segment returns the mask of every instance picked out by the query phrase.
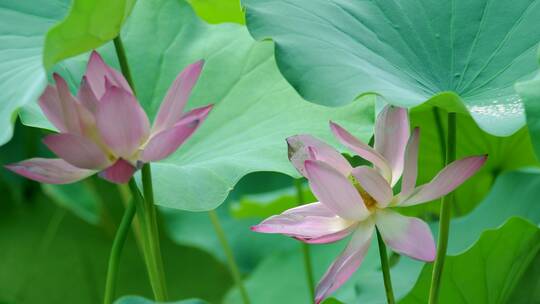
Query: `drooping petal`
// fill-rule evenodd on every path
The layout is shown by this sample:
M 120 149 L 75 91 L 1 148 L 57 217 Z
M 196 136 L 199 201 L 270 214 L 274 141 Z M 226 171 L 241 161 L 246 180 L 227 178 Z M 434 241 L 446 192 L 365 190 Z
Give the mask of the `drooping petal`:
M 407 109 L 404 108 L 387 105 L 379 115 L 377 118 L 375 130 L 375 150 L 379 152 L 382 155 L 389 165 L 392 171 L 392 179 L 391 186 L 395 185 L 401 176 L 403 171 L 405 149 L 410 135 L 409 120 Z
M 432 233 L 428 225 L 418 218 L 404 216 L 391 210 L 386 209 L 377 211 L 375 218 L 377 227 L 385 243 L 397 252 L 411 257 L 420 260 L 429 262 L 435 260 L 436 248 Z
M 362 262 L 369 247 L 374 230 L 374 226 L 371 220 L 360 223 L 353 235 L 347 247 L 332 264 L 317 285 L 315 303 L 320 303 L 333 292 L 346 282 L 358 268 Z
M 79 135 L 66 133 L 62 133 L 60 134 L 55 134 L 47 136 L 44 140 L 45 145 L 58 156 L 73 165 L 79 168 L 99 170 L 109 165 L 109 161 L 106 154 L 91 140 Z
M 264 233 L 278 233 L 293 237 L 305 242 L 320 243 L 327 243 L 339 240 L 347 236 L 350 231 L 350 227 L 354 225 L 354 222 L 348 221 L 341 218 L 331 211 L 321 203 L 313 203 L 291 209 L 279 215 L 272 216 L 259 224 L 250 228 L 254 231 Z
M 386 180 L 381 175 L 378 171 L 370 167 L 364 166 L 360 166 L 353 169 L 352 173 L 355 178 L 359 183 L 362 188 L 374 199 L 376 200 L 378 206 L 382 208 L 386 207 L 393 199 L 393 194 L 392 189 Z
M 336 123 L 330 122 L 330 127 L 333 133 L 340 142 L 355 153 L 361 157 L 369 161 L 376 167 L 380 170 L 384 178 L 390 181 L 392 177 L 392 173 L 390 168 L 383 156 L 374 149 L 368 145 L 362 142 Z
M 304 164 L 307 159 L 324 161 L 339 171 L 345 176 L 349 176 L 352 169 L 351 165 L 349 163 L 339 152 L 329 145 L 309 135 L 297 135 L 287 138 L 289 160 L 303 176 L 306 176 Z
M 416 182 L 418 171 L 418 160 L 419 138 L 420 132 L 419 128 L 415 128 L 407 144 L 405 152 L 404 168 L 401 186 L 401 193 L 405 195 L 409 194 L 416 186 Z
M 95 51 L 93 51 L 90 56 L 87 67 L 87 70 L 85 76 L 87 80 L 89 85 L 97 99 L 100 100 L 104 95 L 106 90 L 105 83 L 106 78 L 115 86 L 119 87 L 133 95 L 133 93 L 128 83 L 125 79 L 121 73 L 110 67 L 105 63 L 100 55 Z
M 188 100 L 192 90 L 199 77 L 203 67 L 204 61 L 200 60 L 186 67 L 177 77 L 170 87 L 160 107 L 154 123 L 153 132 L 157 132 L 171 127 L 179 121 L 183 114 L 183 110 Z
M 323 161 L 311 160 L 306 160 L 305 165 L 306 171 L 310 186 L 315 195 L 325 206 L 344 219 L 355 220 L 361 220 L 369 216 L 369 212 L 366 207 L 359 193 L 349 180 L 338 171 Z
M 401 206 L 409 206 L 431 201 L 449 193 L 455 189 L 480 169 L 487 159 L 487 155 L 482 156 L 474 156 L 455 161 L 447 166 L 435 176 L 432 181 L 414 189 L 410 195 L 400 195 L 397 205 Z
M 107 146 L 119 157 L 129 159 L 148 138 L 149 128 L 149 122 L 145 113 L 133 95 L 118 87 L 110 87 L 100 101 L 97 109 L 96 118 L 97 125 L 100 135 Z
M 168 156 L 177 150 L 180 145 L 191 136 L 205 119 L 212 108 L 212 105 L 207 106 L 195 109 L 186 114 L 182 119 L 171 128 L 166 129 L 152 136 L 143 151 L 140 159 L 144 162 L 158 161 Z
M 121 184 L 129 182 L 129 181 L 137 169 L 128 162 L 120 158 L 111 166 L 100 172 L 99 175 L 102 178 L 114 183 Z
M 43 183 L 54 184 L 66 184 L 75 182 L 85 178 L 95 173 L 97 171 L 78 168 L 61 159 L 32 158 L 27 160 L 4 166 L 8 169 L 27 178 Z

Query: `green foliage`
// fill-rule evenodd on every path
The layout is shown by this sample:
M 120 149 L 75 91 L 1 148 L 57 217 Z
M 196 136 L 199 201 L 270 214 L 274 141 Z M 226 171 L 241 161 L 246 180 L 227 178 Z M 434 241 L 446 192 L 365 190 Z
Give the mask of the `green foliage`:
M 3 200 L 0 206 L 0 246 L 5 249 L 0 252 L 0 303 L 67 303 L 94 304 L 102 301 L 108 257 L 117 220 L 112 222 L 113 227 L 98 228 L 75 217 L 62 208 L 57 207 L 43 196 L 38 196 L 36 200 L 20 203 Z M 231 283 L 231 279 L 226 268 L 209 255 L 199 250 L 189 247 L 175 245 L 165 238 L 161 242 L 170 285 L 171 299 L 198 297 L 212 302 L 218 301 Z M 137 245 L 130 236 L 124 249 L 119 271 L 117 295 L 136 294 L 151 297 L 151 293 L 143 260 Z M 109 204 L 118 206 L 114 201 Z
M 527 125 L 531 133 L 531 138 L 537 155 L 540 155 L 540 71 L 534 79 L 517 83 L 515 86 L 516 91 L 517 91 L 523 100 L 525 106 L 525 110 L 527 117 Z M 540 60 L 540 48 L 539 50 L 539 62 Z
M 22 106 L 29 103 L 35 102 L 46 85 L 46 73 L 42 66 L 42 48 L 45 35 L 48 29 L 57 21 L 61 19 L 67 9 L 67 1 L 59 0 L 55 1 L 45 0 L 31 1 L 5 0 L 0 3 L 0 18 L 2 25 L 0 31 L 0 145 L 4 144 L 11 139 L 13 132 L 13 127 L 17 114 L 17 110 Z
M 126 296 L 116 301 L 115 304 L 151 304 L 158 303 L 141 297 L 133 296 Z M 188 299 L 190 300 L 186 300 L 171 302 L 167 302 L 165 303 L 161 302 L 159 303 L 166 304 L 208 304 L 205 301 L 196 299 Z
M 2 20 L 2 29 L 0 33 L 0 102 L 0 146 L 12 138 L 13 126 L 19 109 L 25 105 L 35 103 L 48 82 L 43 64 L 48 69 L 52 68 L 54 64 L 63 59 L 86 52 L 103 44 L 112 39 L 118 34 L 134 3 L 133 0 L 96 1 L 84 0 L 76 0 L 63 22 L 53 25 L 67 14 L 70 1 L 64 0 L 46 1 L 42 0 L 32 1 L 15 1 L 7 0 L 0 3 L 0 20 Z
M 44 67 L 48 70 L 56 63 L 63 59 L 87 52 L 102 45 L 116 37 L 120 31 L 123 24 L 129 15 L 134 4 L 135 0 L 74 0 L 68 14 L 64 20 L 50 29 L 46 36 L 43 54 Z
M 262 238 L 257 234 L 248 228 L 258 223 L 259 219 L 249 219 L 241 220 L 233 219 L 227 212 L 227 204 L 225 204 L 217 210 L 221 224 L 226 233 L 227 239 L 231 246 L 241 271 L 247 273 L 251 271 L 271 252 L 282 249 L 289 248 L 295 245 L 293 241 L 278 235 L 269 236 L 268 238 Z M 199 248 L 211 254 L 224 263 L 226 262 L 226 256 L 211 224 L 209 216 L 206 212 L 188 212 L 171 209 L 161 209 L 165 221 L 166 231 L 171 238 L 178 244 Z
M 198 16 L 199 16 L 204 20 L 210 23 L 215 23 L 232 22 L 241 24 L 245 23 L 243 11 L 239 0 L 187 0 L 191 5 L 194 9 Z
M 295 246 L 295 242 L 277 235 L 261 238 L 255 233 L 251 231 L 250 227 L 258 223 L 261 218 L 254 218 L 252 214 L 246 218 L 234 218 L 234 214 L 231 210 L 237 200 L 247 196 L 252 197 L 261 194 L 278 192 L 282 188 L 293 184 L 293 179 L 285 175 L 272 172 L 258 172 L 246 175 L 235 187 L 224 204 L 216 210 L 221 223 L 240 269 L 244 273 L 249 273 L 267 256 L 272 252 Z M 204 250 L 224 263 L 226 262 L 225 254 L 213 228 L 208 213 L 187 212 L 164 208 L 160 208 L 164 221 L 166 231 L 172 240 L 178 244 L 190 246 Z
M 334 298 L 329 298 L 327 299 L 326 300 L 321 303 L 323 304 L 344 304 L 338 300 Z
M 42 186 L 43 192 L 51 198 L 57 204 L 73 212 L 73 213 L 89 223 L 97 225 L 100 221 L 99 202 L 100 199 L 91 184 L 91 179 L 86 181 L 65 185 L 57 185 L 43 184 Z
M 457 122 L 457 159 L 469 156 L 487 154 L 489 158 L 480 171 L 462 185 L 454 192 L 455 202 L 453 209 L 453 216 L 461 216 L 471 211 L 485 196 L 490 190 L 497 176 L 506 171 L 514 170 L 522 167 L 538 165 L 531 143 L 527 129 L 523 128 L 509 137 L 497 137 L 489 134 L 478 127 L 470 116 L 464 115 L 458 115 Z M 435 118 L 436 110 L 441 119 L 440 124 L 442 135 L 446 135 L 446 112 L 435 109 L 429 111 L 413 111 L 411 115 L 411 127 L 420 127 L 419 174 L 417 186 L 428 182 L 444 167 L 444 142 L 441 143 L 441 136 L 439 132 L 439 127 Z M 440 208 L 439 199 L 431 204 L 411 207 L 407 213 L 436 218 Z
M 41 134 L 39 129 L 26 128 L 19 123 L 16 124 L 13 140 L 0 147 L 0 166 L 19 161 L 21 157 L 29 157 L 36 153 L 38 149 L 38 139 Z M 0 190 L 2 194 L 2 201 L 19 201 L 32 196 L 39 190 L 39 184 L 33 181 L 28 180 L 14 174 L 6 170 L 0 169 Z
M 540 206 L 537 202 L 537 198 L 540 194 L 540 171 L 534 169 L 508 172 L 502 174 L 497 179 L 491 191 L 477 208 L 467 215 L 451 222 L 448 254 L 459 254 L 474 244 L 485 230 L 497 228 L 506 222 L 508 218 L 513 216 L 525 218 L 536 224 L 540 223 Z M 248 290 L 253 297 L 253 304 L 278 303 L 282 301 L 290 301 L 294 303 L 300 303 L 309 301 L 309 295 L 306 289 L 301 251 L 299 247 L 271 254 L 258 266 L 246 282 Z M 372 245 L 362 265 L 349 281 L 334 294 L 337 298 L 346 303 L 385 303 L 385 297 L 376 239 Z M 412 289 L 421 270 L 423 264 L 406 257 L 400 257 L 391 269 L 394 291 L 397 298 L 402 298 Z M 321 277 L 328 266 L 344 247 L 345 243 L 341 241 L 336 244 L 320 245 L 311 245 L 312 259 L 316 278 Z M 239 299 L 237 291 L 233 289 L 227 296 L 225 303 L 230 304 L 238 303 Z M 539 279 L 538 273 L 532 273 L 531 278 Z M 259 238 L 270 240 L 267 235 L 260 235 Z M 438 226 L 434 222 L 431 229 L 436 230 Z
M 189 108 L 211 103 L 216 104 L 211 114 L 194 136 L 174 154 L 164 161 L 153 164 L 153 175 L 157 205 L 193 211 L 211 210 L 222 203 L 241 177 L 254 171 L 275 171 L 297 176 L 296 172 L 287 159 L 285 138 L 300 133 L 308 133 L 335 142 L 330 133 L 327 121 L 335 120 L 365 139 L 371 135 L 374 115 L 371 98 L 367 98 L 349 106 L 337 109 L 329 109 L 303 101 L 280 75 L 274 62 L 272 42 L 255 42 L 243 26 L 232 24 L 209 25 L 199 20 L 187 3 L 175 1 L 145 0 L 137 2 L 126 28 L 125 44 L 139 99 L 150 117 L 154 116 L 166 91 L 175 77 L 186 65 L 202 58 L 206 59 L 205 67 L 188 104 Z M 39 123 L 43 121 L 32 114 L 25 122 L 35 126 L 48 127 Z M 154 37 L 152 45 L 147 43 L 150 36 Z M 167 26 L 162 25 L 163 20 L 167 20 Z
M 238 0 L 98 0 L 72 0 L 45 0 L 22 1 L 4 0 L 0 7 L 0 146 L 10 140 L 18 112 L 25 125 L 53 130 L 35 102 L 47 83 L 47 71 L 63 74 L 74 94 L 78 88 L 90 50 L 98 47 L 108 64 L 119 66 L 110 42 L 121 31 L 140 102 L 152 119 L 173 79 L 186 65 L 204 58 L 204 70 L 188 104 L 188 109 L 214 102 L 215 106 L 207 121 L 181 149 L 166 160 L 153 164 L 154 186 L 163 230 L 161 242 L 172 304 L 242 303 L 224 263 L 226 258 L 206 212 L 185 212 L 212 210 L 228 199 L 217 212 L 247 284 L 252 303 L 311 303 L 300 243 L 286 236 L 257 234 L 248 229 L 262 219 L 299 205 L 292 177 L 299 177 L 287 159 L 286 137 L 307 132 L 340 148 L 328 129 L 328 120 L 335 120 L 368 143 L 373 133 L 375 92 L 391 103 L 411 107 L 412 127 L 421 126 L 421 138 L 418 185 L 429 181 L 443 165 L 441 134 L 445 134 L 446 112 L 458 112 L 458 157 L 489 153 L 487 165 L 455 192 L 454 213 L 440 303 L 540 303 L 540 203 L 540 169 L 521 167 L 539 166 L 533 150 L 540 153 L 540 74 L 530 81 L 537 67 L 535 51 L 540 35 L 536 28 L 540 7 L 534 0 L 516 0 L 510 6 L 500 1 L 477 0 L 390 2 L 381 1 L 245 0 L 248 28 L 244 27 L 244 13 Z M 0 174 L 0 303 L 101 303 L 106 266 L 113 235 L 124 207 L 117 188 L 96 179 L 70 185 L 39 185 L 2 170 Z M 355 303 L 385 303 L 385 298 L 377 245 L 374 241 L 359 271 L 324 304 Z M 138 244 L 130 234 L 120 264 L 116 304 L 152 304 L 150 287 Z M 402 303 L 425 303 L 432 266 L 392 253 L 391 269 L 395 293 Z M 37 142 L 41 131 L 17 128 L 14 140 L 0 149 L 0 164 L 44 154 Z M 320 278 L 345 245 L 345 240 L 332 244 L 310 246 L 315 276 Z M 402 210 L 430 221 L 436 236 L 438 202 Z M 304 203 L 316 200 L 306 186 L 303 191 Z M 337 109 L 307 103 L 302 98 L 323 105 L 347 105 Z M 357 157 L 348 157 L 356 164 L 364 163 Z
M 528 296 L 508 302 L 514 290 L 523 288 L 518 283 L 530 265 L 536 260 L 540 260 L 540 230 L 537 226 L 518 218 L 512 218 L 497 230 L 489 230 L 484 232 L 476 243 L 466 251 L 459 255 L 446 257 L 445 266 L 445 271 L 443 272 L 440 299 L 439 303 L 445 304 L 476 303 L 480 304 L 509 303 L 534 303 L 538 300 Z M 432 269 L 432 264 L 427 264 L 424 268 L 415 287 L 400 303 L 406 304 L 419 303 L 425 303 L 428 296 Z M 537 273 L 532 275 L 529 279 L 538 282 L 540 279 Z
M 289 187 L 264 193 L 246 195 L 241 197 L 238 201 L 233 203 L 231 207 L 231 215 L 235 218 L 241 219 L 244 218 L 257 218 L 262 219 L 274 215 L 279 214 L 286 210 L 297 206 L 301 204 L 311 203 L 316 201 L 316 199 L 307 186 L 302 188 L 302 197 L 305 199 L 301 202 L 298 202 L 297 190 L 293 187 Z
M 523 105 L 512 87 L 515 81 L 529 77 L 534 70 L 535 50 L 540 38 L 540 32 L 536 30 L 540 7 L 532 0 L 516 0 L 510 5 L 503 1 L 471 0 L 441 1 L 424 0 L 416 1 L 365 1 L 259 0 L 245 0 L 247 27 L 256 39 L 272 38 L 276 44 L 276 59 L 283 74 L 304 98 L 317 103 L 329 105 L 341 105 L 354 100 L 359 94 L 377 92 L 394 104 L 404 106 L 416 106 L 428 100 L 451 111 L 470 113 L 481 128 L 494 135 L 510 135 L 524 125 Z

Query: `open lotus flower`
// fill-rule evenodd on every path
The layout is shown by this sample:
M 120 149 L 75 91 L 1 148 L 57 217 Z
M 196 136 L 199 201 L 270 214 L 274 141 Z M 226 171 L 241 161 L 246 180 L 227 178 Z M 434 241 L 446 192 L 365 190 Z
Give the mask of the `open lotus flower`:
M 352 168 L 348 161 L 337 151 L 330 146 L 308 135 L 299 135 L 288 138 L 289 158 L 298 171 L 308 179 L 311 188 L 319 202 L 308 204 L 288 210 L 279 215 L 272 216 L 251 229 L 263 233 L 281 233 L 308 243 L 330 243 L 352 235 L 347 247 L 329 268 L 317 286 L 315 303 L 319 303 L 331 293 L 341 286 L 359 267 L 369 247 L 374 231 L 378 229 L 385 243 L 395 251 L 419 260 L 433 261 L 436 253 L 435 243 L 431 232 L 427 224 L 418 218 L 404 216 L 393 210 L 393 207 L 409 206 L 424 203 L 438 198 L 451 192 L 476 172 L 486 160 L 486 156 L 469 157 L 453 162 L 445 168 L 429 183 L 416 187 L 419 129 L 415 129 L 410 137 L 408 113 L 406 109 L 388 106 L 378 116 L 375 132 L 375 149 L 363 143 L 337 124 L 330 122 L 331 130 L 341 143 L 360 156 L 372 163 L 374 167 L 362 166 Z M 403 175 L 400 194 L 394 196 L 392 188 Z
M 57 86 L 48 86 L 40 98 L 39 105 L 47 118 L 61 133 L 46 136 L 43 143 L 60 158 L 56 159 L 34 158 L 6 166 L 9 169 L 30 179 L 45 183 L 58 184 L 72 183 L 98 172 L 101 177 L 115 183 L 127 183 L 139 166 L 145 163 L 162 159 L 174 152 L 182 143 L 190 137 L 207 116 L 212 106 L 204 106 L 183 114 L 183 109 L 198 78 L 202 69 L 203 61 L 196 62 L 181 72 L 169 89 L 155 119 L 154 124 L 151 128 L 147 115 L 139 104 L 125 78 L 117 71 L 106 65 L 98 53 L 94 51 L 91 56 L 77 96 L 72 96 L 64 79 L 58 75 L 53 75 Z

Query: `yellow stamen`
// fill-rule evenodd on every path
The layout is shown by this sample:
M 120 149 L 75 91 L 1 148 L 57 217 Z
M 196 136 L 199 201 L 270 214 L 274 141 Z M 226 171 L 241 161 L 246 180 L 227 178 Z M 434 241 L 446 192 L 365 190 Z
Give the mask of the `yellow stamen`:
M 351 175 L 349 178 L 351 181 L 354 187 L 355 187 L 362 198 L 367 209 L 371 211 L 375 211 L 373 210 L 377 208 L 377 201 L 366 191 L 362 188 L 360 184 L 355 177 Z

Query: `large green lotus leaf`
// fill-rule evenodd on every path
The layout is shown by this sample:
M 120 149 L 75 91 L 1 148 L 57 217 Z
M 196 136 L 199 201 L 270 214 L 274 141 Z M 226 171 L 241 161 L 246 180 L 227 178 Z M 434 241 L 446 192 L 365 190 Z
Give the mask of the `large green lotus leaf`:
M 60 60 L 77 55 L 98 47 L 115 38 L 121 30 L 122 25 L 129 15 L 135 0 L 73 0 L 72 6 L 66 18 L 48 31 L 46 38 L 43 53 L 43 61 L 47 71 Z
M 467 215 L 459 219 L 452 221 L 448 253 L 453 255 L 462 253 L 473 244 L 485 230 L 497 228 L 506 222 L 509 217 L 516 216 L 523 217 L 536 224 L 540 224 L 540 205 L 536 202 L 540 192 L 540 170 L 530 170 L 514 171 L 501 174 L 497 179 L 491 192 L 477 208 Z M 247 287 L 254 303 L 259 304 L 287 302 L 296 303 L 304 303 L 309 301 L 309 296 L 305 282 L 302 255 L 299 246 L 298 249 L 278 252 L 272 254 L 260 264 L 246 282 Z M 344 286 L 336 292 L 335 296 L 340 300 L 346 303 L 386 303 L 377 246 L 375 241 L 372 245 L 362 266 Z M 414 286 L 423 264 L 406 257 L 400 257 L 399 261 L 391 269 L 395 292 L 397 298 L 404 297 Z M 320 278 L 330 263 L 345 245 L 342 241 L 336 244 L 310 246 L 316 278 Z M 238 303 L 240 299 L 237 290 L 233 289 L 227 296 L 226 304 Z M 437 224 L 433 222 L 431 226 L 436 234 Z M 260 238 L 267 239 L 267 235 L 259 235 Z
M 174 78 L 185 66 L 202 58 L 206 60 L 202 74 L 188 104 L 190 108 L 211 103 L 216 104 L 208 118 L 194 136 L 174 154 L 164 161 L 153 164 L 153 179 L 157 204 L 169 207 L 197 211 L 213 209 L 223 202 L 230 191 L 242 176 L 254 171 L 275 171 L 297 176 L 294 168 L 287 159 L 286 137 L 300 133 L 309 133 L 335 143 L 328 126 L 328 120 L 335 120 L 366 140 L 372 133 L 374 113 L 372 100 L 363 100 L 346 107 L 331 109 L 309 103 L 301 99 L 278 72 L 273 55 L 273 46 L 271 42 L 255 42 L 244 27 L 236 24 L 209 25 L 199 20 L 187 3 L 178 1 L 145 0 L 137 2 L 124 33 L 126 49 L 139 99 L 150 117 L 154 117 L 163 97 Z M 40 119 L 28 122 L 35 126 L 40 124 Z M 152 37 L 152 43 L 148 43 L 148 37 Z
M 538 165 L 531 143 L 527 128 L 523 128 L 511 136 L 507 137 L 499 137 L 488 134 L 477 126 L 470 116 L 462 115 L 457 115 L 457 159 L 473 155 L 488 154 L 488 160 L 480 171 L 462 185 L 454 192 L 455 202 L 453 206 L 454 216 L 461 216 L 471 211 L 485 196 L 490 190 L 496 178 L 500 173 L 528 166 Z M 417 184 L 420 185 L 429 182 L 444 166 L 443 154 L 445 149 L 439 133 L 434 111 L 423 111 L 411 113 L 411 126 L 420 128 L 419 173 Z M 438 214 L 440 207 L 438 199 L 435 203 L 418 205 L 412 208 L 416 212 Z M 447 125 L 445 111 L 439 111 L 441 130 L 444 137 Z
M 2 23 L 0 30 L 0 145 L 9 141 L 13 133 L 13 125 L 16 118 L 16 112 L 21 106 L 35 101 L 46 85 L 46 75 L 42 65 L 42 48 L 45 34 L 49 28 L 62 18 L 68 8 L 68 0 L 49 1 L 51 0 L 32 1 L 4 0 L 0 2 L 0 19 Z
M 523 288 L 518 283 L 523 277 L 529 267 L 533 265 L 536 260 L 540 260 L 540 228 L 520 218 L 513 218 L 498 229 L 484 232 L 480 238 L 473 246 L 463 253 L 455 256 L 448 256 L 445 261 L 444 271 L 441 280 L 439 303 L 448 304 L 475 303 L 479 304 L 506 303 L 537 303 L 538 298 L 534 299 L 527 295 L 509 302 L 514 290 Z M 433 264 L 427 264 L 422 271 L 417 283 L 411 292 L 400 303 L 406 304 L 419 303 L 425 303 L 428 298 Z M 527 278 L 531 281 L 536 282 L 540 281 L 540 272 Z
M 155 304 L 159 302 L 157 302 L 140 297 L 136 296 L 128 296 L 120 298 L 116 302 L 115 300 L 115 304 Z M 158 303 L 165 304 L 207 304 L 208 302 L 202 300 L 194 299 L 190 299 L 188 300 L 184 300 L 172 302 L 160 302 Z
M 453 111 L 470 113 L 483 129 L 495 135 L 510 135 L 524 124 L 523 104 L 512 88 L 515 81 L 531 76 L 536 45 L 540 40 L 540 32 L 536 30 L 540 16 L 540 3 L 534 0 L 500 1 L 478 0 L 435 1 L 429 0 L 403 1 L 282 0 L 244 0 L 247 25 L 252 35 L 258 39 L 272 38 L 276 44 L 276 58 L 281 71 L 289 81 L 307 100 L 326 105 L 339 105 L 350 102 L 360 94 L 377 91 L 395 105 L 415 106 L 431 99 L 431 103 Z
M 531 138 L 537 155 L 540 155 L 540 71 L 534 79 L 517 83 L 515 86 L 516 91 L 517 91 L 523 100 L 525 106 L 525 110 L 527 118 L 527 124 L 531 134 Z M 540 48 L 539 50 L 539 62 L 540 60 Z
M 0 245 L 3 249 L 0 253 L 0 303 L 15 303 L 22 304 L 41 303 L 45 304 L 68 303 L 89 304 L 102 303 L 107 264 L 115 230 L 108 230 L 88 224 L 40 195 L 35 200 L 18 203 L 2 199 L 0 206 Z M 217 304 L 232 283 L 232 278 L 224 265 L 205 252 L 191 247 L 176 245 L 164 237 L 161 241 L 169 292 L 171 300 L 197 297 Z M 117 296 L 136 294 L 147 297 L 152 297 L 143 258 L 130 234 L 124 248 L 118 274 Z M 117 226 L 120 217 L 114 216 L 113 220 Z
M 233 22 L 241 24 L 245 24 L 245 19 L 243 11 L 240 4 L 240 0 L 186 0 L 191 4 L 198 16 L 199 16 L 203 19 L 209 23 L 213 23 Z
M 534 259 L 525 272 L 518 283 L 519 288 L 515 288 L 507 303 L 524 303 L 522 304 L 530 303 L 530 299 L 540 300 L 540 276 L 538 275 L 540 272 L 540 259 L 538 257 Z

